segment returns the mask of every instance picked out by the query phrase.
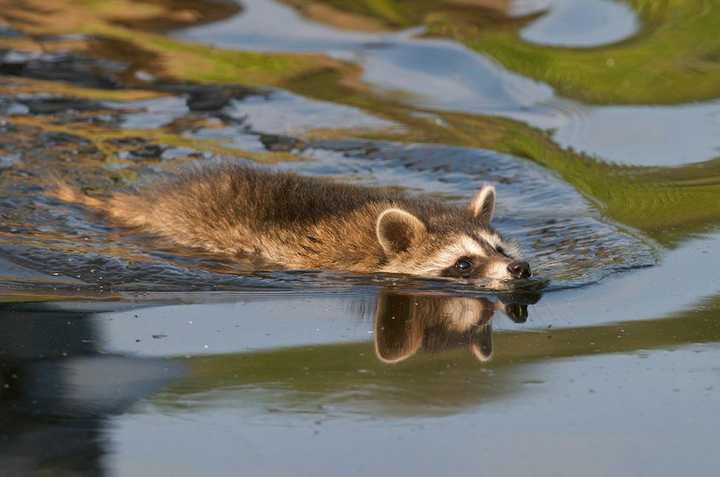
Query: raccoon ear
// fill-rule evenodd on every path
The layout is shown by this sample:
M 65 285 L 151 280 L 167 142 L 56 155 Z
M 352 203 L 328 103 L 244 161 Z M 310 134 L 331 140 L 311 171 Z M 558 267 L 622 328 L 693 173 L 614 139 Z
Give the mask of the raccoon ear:
M 415 242 L 419 241 L 426 233 L 426 228 L 420 219 L 408 212 L 397 208 L 390 208 L 382 212 L 378 217 L 376 224 L 376 232 L 377 238 L 382 247 L 387 254 L 396 254 L 405 251 Z
M 474 217 L 479 218 L 484 224 L 489 224 L 492 220 L 495 210 L 496 194 L 494 186 L 490 185 L 484 185 L 471 201 L 469 208 Z

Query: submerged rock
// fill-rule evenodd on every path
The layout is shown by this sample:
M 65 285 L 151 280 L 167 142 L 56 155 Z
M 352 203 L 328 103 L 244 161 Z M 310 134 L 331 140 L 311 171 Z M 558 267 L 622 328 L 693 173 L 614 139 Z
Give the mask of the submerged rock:
M 33 98 L 21 99 L 20 102 L 27 107 L 30 114 L 52 114 L 65 113 L 71 111 L 94 111 L 106 109 L 103 105 L 98 102 L 76 98 L 64 97 L 31 97 Z
M 248 88 L 236 86 L 225 86 L 194 84 L 156 84 L 155 89 L 178 95 L 183 95 L 187 97 L 187 105 L 190 110 L 194 112 L 217 112 L 228 106 L 233 99 L 241 99 L 247 96 L 261 94 L 259 91 Z
M 269 134 L 260 134 L 260 140 L 268 151 L 277 152 L 289 152 L 295 150 L 303 150 L 307 148 L 307 144 L 302 140 L 288 136 Z
M 63 144 L 87 145 L 91 142 L 82 137 L 75 135 L 67 133 L 61 132 L 49 132 L 41 135 L 39 139 L 44 145 L 51 146 Z
M 63 81 L 80 86 L 107 89 L 116 89 L 122 87 L 119 77 L 127 71 L 127 65 L 114 61 L 91 58 L 71 53 L 32 53 L 13 50 L 0 51 L 0 74 L 44 80 Z
M 118 158 L 122 160 L 160 160 L 166 148 L 163 146 L 155 144 L 147 144 L 136 149 L 120 151 L 118 154 Z

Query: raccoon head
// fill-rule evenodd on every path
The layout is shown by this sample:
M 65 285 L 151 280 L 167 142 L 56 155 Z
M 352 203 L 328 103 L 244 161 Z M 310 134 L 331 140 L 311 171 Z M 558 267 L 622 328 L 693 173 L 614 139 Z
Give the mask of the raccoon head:
M 517 247 L 503 239 L 490 225 L 494 214 L 496 194 L 493 186 L 483 186 L 475 196 L 464 213 L 459 213 L 440 218 L 428 218 L 426 223 L 415 215 L 401 208 L 388 208 L 379 214 L 376 224 L 376 234 L 387 260 L 381 271 L 433 277 L 449 277 L 480 281 L 493 280 L 503 281 L 531 277 L 531 271 L 528 263 L 520 259 Z

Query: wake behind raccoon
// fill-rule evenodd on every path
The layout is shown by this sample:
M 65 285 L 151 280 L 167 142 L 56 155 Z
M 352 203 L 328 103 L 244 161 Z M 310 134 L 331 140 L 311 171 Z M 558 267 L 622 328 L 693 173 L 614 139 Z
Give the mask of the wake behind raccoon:
M 505 280 L 530 277 L 531 271 L 526 261 L 519 260 L 517 248 L 505 241 L 490 225 L 495 209 L 495 189 L 491 186 L 483 186 L 466 208 L 446 204 L 430 199 L 409 197 L 397 191 L 361 187 L 282 172 L 275 172 L 246 166 L 226 165 L 191 169 L 178 176 L 157 181 L 134 192 L 118 192 L 106 199 L 90 197 L 62 182 L 56 184 L 49 193 L 62 201 L 79 204 L 102 213 L 114 224 L 137 229 L 182 245 L 228 256 L 256 256 L 289 269 L 317 269 L 359 272 L 389 272 L 431 277 L 455 277 L 469 280 L 482 279 Z

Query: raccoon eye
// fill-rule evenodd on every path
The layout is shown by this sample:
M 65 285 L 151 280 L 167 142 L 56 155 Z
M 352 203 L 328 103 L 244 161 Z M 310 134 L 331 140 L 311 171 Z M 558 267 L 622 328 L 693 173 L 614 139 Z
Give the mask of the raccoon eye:
M 461 259 L 456 262 L 455 266 L 458 270 L 462 272 L 466 272 L 470 270 L 472 268 L 472 264 L 469 260 L 465 259 Z

